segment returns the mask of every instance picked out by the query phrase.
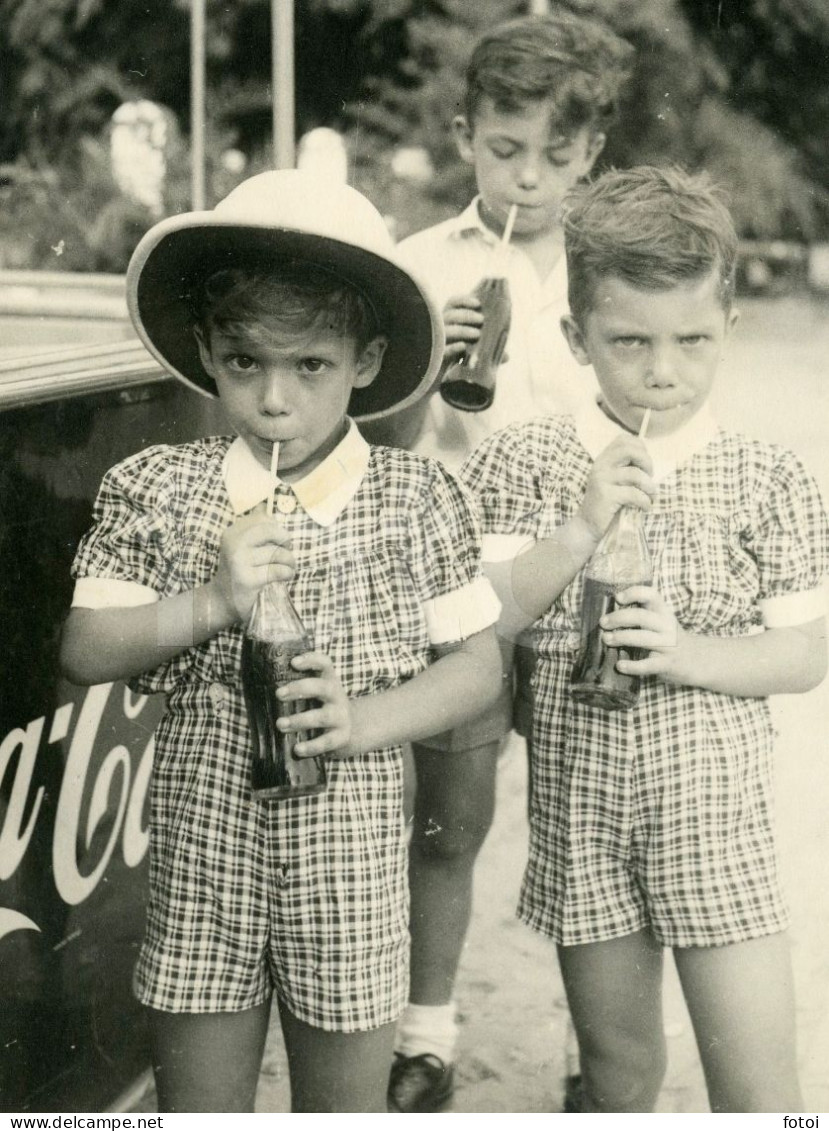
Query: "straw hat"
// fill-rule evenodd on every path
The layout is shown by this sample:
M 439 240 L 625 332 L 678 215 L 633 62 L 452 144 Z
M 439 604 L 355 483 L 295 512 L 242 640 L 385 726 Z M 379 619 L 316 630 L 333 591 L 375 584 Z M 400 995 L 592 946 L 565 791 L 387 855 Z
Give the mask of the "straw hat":
M 204 395 L 217 396 L 216 385 L 201 364 L 193 329 L 191 293 L 212 271 L 253 261 L 278 263 L 284 257 L 320 264 L 362 291 L 373 305 L 381 331 L 390 339 L 380 371 L 371 386 L 353 390 L 348 410 L 356 419 L 376 419 L 413 403 L 431 386 L 441 363 L 444 340 L 441 313 L 422 284 L 396 260 L 393 241 L 380 214 L 364 196 L 350 186 L 297 170 L 264 171 L 240 184 L 211 211 L 185 213 L 162 220 L 146 233 L 134 252 L 127 273 L 127 300 L 133 324 L 146 347 L 171 373 Z

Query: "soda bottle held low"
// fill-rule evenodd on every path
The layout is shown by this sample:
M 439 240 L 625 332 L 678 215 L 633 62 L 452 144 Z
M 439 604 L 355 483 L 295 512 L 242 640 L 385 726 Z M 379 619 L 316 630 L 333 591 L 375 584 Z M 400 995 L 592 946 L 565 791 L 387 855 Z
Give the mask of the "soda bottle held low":
M 511 302 L 508 283 L 505 277 L 491 276 L 481 280 L 473 292 L 480 301 L 483 321 L 479 338 L 458 360 L 447 368 L 440 385 L 440 394 L 447 403 L 463 411 L 478 412 L 489 408 L 494 400 L 496 384 L 496 371 L 501 363 L 511 323 Z
M 612 647 L 604 642 L 599 620 L 616 608 L 615 594 L 633 585 L 650 583 L 652 576 L 652 565 L 642 526 L 641 512 L 638 508 L 625 506 L 618 510 L 585 569 L 580 626 L 580 647 L 571 678 L 570 692 L 574 700 L 607 710 L 632 708 L 639 696 L 640 677 L 619 672 L 616 665 L 619 659 L 636 660 L 645 657 L 646 651 L 638 648 Z
M 254 797 L 261 799 L 283 799 L 319 793 L 326 789 L 326 771 L 324 757 L 298 758 L 294 751 L 297 742 L 313 738 L 315 730 L 283 732 L 276 727 L 277 718 L 300 713 L 320 706 L 317 700 L 279 700 L 275 692 L 283 685 L 298 678 L 299 674 L 291 665 L 292 658 L 313 649 L 313 638 L 297 613 L 284 581 L 271 581 L 260 590 L 245 630 L 242 645 L 242 681 L 251 739 L 251 784 Z

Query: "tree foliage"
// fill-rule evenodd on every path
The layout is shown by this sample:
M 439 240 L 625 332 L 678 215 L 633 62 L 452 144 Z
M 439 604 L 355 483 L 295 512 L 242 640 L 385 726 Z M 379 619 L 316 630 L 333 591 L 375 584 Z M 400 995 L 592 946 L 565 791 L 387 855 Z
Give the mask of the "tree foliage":
M 572 9 L 600 14 L 635 46 L 635 62 L 618 124 L 611 133 L 603 160 L 615 164 L 678 161 L 693 168 L 705 166 L 731 190 L 734 211 L 743 234 L 810 239 L 829 235 L 829 153 L 823 141 L 829 127 L 829 8 L 825 0 L 549 0 Z M 106 168 L 107 130 L 113 111 L 124 100 L 148 98 L 169 106 L 188 135 L 190 0 L 0 0 L 0 204 L 0 263 L 50 256 L 57 227 L 73 232 L 64 265 L 120 264 L 135 229 L 152 220 L 119 197 Z M 476 37 L 499 20 L 528 10 L 523 0 L 295 0 L 297 129 L 300 134 L 315 125 L 330 125 L 347 132 L 355 183 L 397 220 L 401 234 L 458 209 L 474 190 L 469 171 L 456 157 L 449 126 L 462 98 L 465 63 Z M 219 160 L 231 146 L 246 153 L 248 173 L 267 164 L 271 113 L 270 0 L 208 0 L 207 40 L 209 192 L 213 201 L 230 187 L 232 176 Z M 436 173 L 429 182 L 401 174 L 394 161 L 401 147 L 423 147 Z M 186 153 L 172 170 L 167 205 L 172 210 L 188 206 Z M 15 231 L 18 238 L 12 255 L 7 242 Z
M 717 0 L 552 0 L 553 4 L 602 17 L 635 47 L 634 63 L 618 121 L 610 134 L 601 163 L 618 165 L 677 162 L 691 168 L 707 168 L 730 192 L 735 218 L 744 236 L 810 239 L 829 233 L 829 156 L 822 140 L 829 125 L 829 84 L 825 81 L 829 18 L 824 0 L 751 1 Z M 411 90 L 385 80 L 372 80 L 354 108 L 353 143 L 366 169 L 374 169 L 377 183 L 390 197 L 402 190 L 375 172 L 389 163 L 391 150 L 398 144 L 421 144 L 428 150 L 438 173 L 428 190 L 435 215 L 443 215 L 465 203 L 472 188 L 468 171 L 456 161 L 448 127 L 462 97 L 464 65 L 476 37 L 498 19 L 524 10 L 522 3 L 465 3 L 461 0 L 448 0 L 426 12 L 410 5 L 408 77 Z M 804 82 L 810 99 L 800 97 Z

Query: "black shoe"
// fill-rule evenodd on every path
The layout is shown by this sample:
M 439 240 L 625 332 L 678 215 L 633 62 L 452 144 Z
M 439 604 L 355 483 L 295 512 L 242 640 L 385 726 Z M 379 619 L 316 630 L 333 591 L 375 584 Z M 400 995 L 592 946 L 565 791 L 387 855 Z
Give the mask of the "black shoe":
M 582 1098 L 581 1075 L 570 1075 L 565 1078 L 565 1083 L 562 1113 L 578 1113 L 582 1111 L 581 1100 Z
M 440 1110 L 450 1099 L 454 1090 L 454 1068 L 452 1064 L 447 1065 L 437 1056 L 428 1053 L 410 1057 L 396 1052 L 391 1071 L 387 1099 L 389 1112 L 432 1112 Z

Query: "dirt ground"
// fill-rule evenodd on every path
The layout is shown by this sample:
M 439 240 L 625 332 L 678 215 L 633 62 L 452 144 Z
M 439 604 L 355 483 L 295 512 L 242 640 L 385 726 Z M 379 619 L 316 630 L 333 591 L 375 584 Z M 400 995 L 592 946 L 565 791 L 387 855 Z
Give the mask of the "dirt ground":
M 461 1023 L 457 1090 L 449 1111 L 477 1113 L 560 1111 L 566 1013 L 552 946 L 515 920 L 514 912 L 526 851 L 526 759 L 522 741 L 513 737 L 500 762 L 496 819 L 477 866 L 475 908 L 457 989 Z M 773 706 L 780 733 L 777 760 L 778 820 L 783 871 L 793 913 L 791 936 L 798 1005 L 799 1057 L 806 1113 L 829 1112 L 829 821 L 829 768 L 825 737 L 829 715 L 829 682 L 805 696 L 777 698 Z M 829 303 L 784 301 L 744 303 L 739 336 L 722 371 L 715 406 L 724 424 L 792 447 L 813 470 L 829 500 L 829 380 L 825 360 L 829 355 Z M 657 1111 L 699 1113 L 709 1111 L 690 1024 L 671 962 L 666 963 L 665 1019 L 670 1066 Z M 259 1112 L 289 1112 L 287 1073 L 278 1028 L 274 1024 L 263 1067 L 256 1106 Z M 141 1098 L 140 1110 L 153 1111 L 151 1090 Z

